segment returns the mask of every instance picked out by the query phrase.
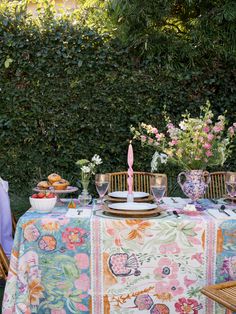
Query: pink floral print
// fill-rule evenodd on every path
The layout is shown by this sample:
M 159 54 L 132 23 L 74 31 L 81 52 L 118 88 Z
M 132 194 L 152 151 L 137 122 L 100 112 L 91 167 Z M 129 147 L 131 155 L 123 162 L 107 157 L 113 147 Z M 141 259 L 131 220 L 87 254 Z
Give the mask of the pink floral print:
M 160 258 L 159 262 L 158 263 L 158 267 L 155 269 L 154 270 L 155 277 L 158 279 L 163 278 L 173 279 L 177 278 L 177 274 L 179 269 L 179 265 L 175 262 L 168 258 Z

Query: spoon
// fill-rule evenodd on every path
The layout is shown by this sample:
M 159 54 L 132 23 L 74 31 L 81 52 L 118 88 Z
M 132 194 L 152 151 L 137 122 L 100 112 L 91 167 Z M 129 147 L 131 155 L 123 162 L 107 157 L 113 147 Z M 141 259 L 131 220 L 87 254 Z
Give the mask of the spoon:
M 173 213 L 177 218 L 180 218 L 180 215 L 176 212 L 178 211 L 174 210 Z
M 218 209 L 219 211 L 220 212 L 226 214 L 227 216 L 231 216 L 230 215 L 229 213 L 225 211 L 225 206 L 224 205 L 220 205 L 222 206 Z

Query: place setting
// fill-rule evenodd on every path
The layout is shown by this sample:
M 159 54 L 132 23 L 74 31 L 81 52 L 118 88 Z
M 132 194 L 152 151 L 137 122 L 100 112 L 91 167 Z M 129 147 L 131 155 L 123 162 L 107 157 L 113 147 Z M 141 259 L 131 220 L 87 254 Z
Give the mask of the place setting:
M 152 217 L 159 216 L 163 210 L 160 206 L 160 201 L 166 192 L 166 188 L 164 183 L 164 177 L 160 175 L 156 176 L 153 175 L 150 179 L 150 185 L 151 191 L 153 195 L 146 192 L 138 191 L 133 191 L 133 168 L 132 168 L 134 159 L 133 152 L 132 143 L 130 142 L 128 149 L 128 153 L 127 160 L 129 168 L 128 169 L 127 185 L 128 189 L 127 191 L 117 191 L 109 192 L 108 196 L 104 197 L 108 190 L 109 186 L 109 177 L 106 175 L 95 175 L 95 183 L 97 191 L 100 197 L 100 206 L 101 210 L 105 216 L 115 216 L 127 218 L 139 218 Z

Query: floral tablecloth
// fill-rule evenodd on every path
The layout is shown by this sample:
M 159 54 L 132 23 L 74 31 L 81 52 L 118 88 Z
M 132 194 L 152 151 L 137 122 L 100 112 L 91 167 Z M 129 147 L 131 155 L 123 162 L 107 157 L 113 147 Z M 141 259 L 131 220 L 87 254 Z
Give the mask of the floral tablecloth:
M 148 219 L 122 219 L 106 217 L 99 213 L 86 218 L 79 217 L 69 218 L 65 216 L 66 208 L 55 208 L 51 214 L 43 215 L 28 211 L 18 222 L 12 254 L 9 275 L 4 295 L 3 314 L 14 313 L 42 313 L 63 314 L 68 313 L 119 314 L 149 313 L 154 314 L 189 314 L 224 314 L 225 310 L 211 301 L 200 293 L 200 288 L 208 284 L 230 280 L 236 280 L 236 243 L 235 239 L 236 219 L 216 219 L 205 212 L 194 216 L 182 214 L 180 219 L 173 216 L 166 216 Z

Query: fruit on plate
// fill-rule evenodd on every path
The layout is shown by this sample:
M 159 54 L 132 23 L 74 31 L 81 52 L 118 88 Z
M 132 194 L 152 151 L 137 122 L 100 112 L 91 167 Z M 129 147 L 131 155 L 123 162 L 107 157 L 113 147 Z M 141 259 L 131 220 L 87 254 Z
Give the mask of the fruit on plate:
M 48 198 L 54 198 L 56 197 L 55 194 L 50 192 L 51 193 L 47 193 L 39 192 L 40 193 L 36 193 L 31 196 L 31 198 L 43 199 Z
M 53 173 L 48 176 L 48 181 L 52 184 L 55 182 L 60 181 L 62 179 L 61 176 L 56 173 Z
M 62 179 L 58 181 L 53 183 L 52 185 L 55 190 L 66 190 L 69 185 L 69 182 L 67 181 L 68 180 Z

